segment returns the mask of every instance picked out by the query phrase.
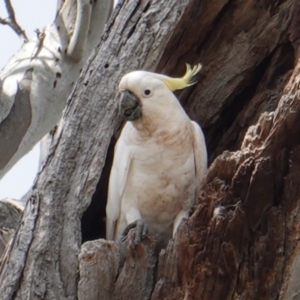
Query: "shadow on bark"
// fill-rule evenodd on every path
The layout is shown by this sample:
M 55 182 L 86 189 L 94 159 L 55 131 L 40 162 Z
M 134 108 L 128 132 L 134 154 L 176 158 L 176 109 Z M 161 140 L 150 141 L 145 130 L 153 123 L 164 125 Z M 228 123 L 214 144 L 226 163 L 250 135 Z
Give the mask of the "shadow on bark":
M 194 3 L 182 18 L 158 65 L 157 71 L 172 75 L 181 75 L 185 61 L 192 64 L 200 61 L 204 66 L 197 85 L 179 94 L 179 98 L 191 118 L 197 120 L 204 130 L 211 164 L 206 185 L 199 198 L 199 203 L 190 219 L 182 224 L 176 237 L 158 257 L 158 264 L 147 271 L 155 277 L 153 287 L 150 283 L 142 298 L 134 297 L 139 288 L 131 290 L 128 286 L 129 278 L 120 287 L 118 271 L 114 275 L 117 279 L 109 294 L 117 299 L 116 290 L 122 295 L 125 291 L 134 299 L 275 299 L 289 299 L 289 271 L 291 266 L 286 263 L 297 243 L 286 241 L 294 234 L 292 229 L 297 211 L 298 201 L 288 186 L 296 186 L 295 173 L 299 166 L 299 143 L 297 137 L 300 131 L 297 97 L 291 90 L 297 90 L 297 76 L 295 69 L 297 47 L 290 35 L 291 18 L 294 6 L 292 1 L 271 2 L 257 5 L 251 0 L 239 5 L 217 1 L 211 7 Z M 128 240 L 127 264 L 138 250 L 130 248 Z M 148 262 L 155 257 L 154 251 L 147 254 Z M 82 248 L 81 256 L 90 248 L 85 244 Z M 84 258 L 81 262 L 81 271 L 86 269 Z M 120 272 L 129 272 L 126 263 Z

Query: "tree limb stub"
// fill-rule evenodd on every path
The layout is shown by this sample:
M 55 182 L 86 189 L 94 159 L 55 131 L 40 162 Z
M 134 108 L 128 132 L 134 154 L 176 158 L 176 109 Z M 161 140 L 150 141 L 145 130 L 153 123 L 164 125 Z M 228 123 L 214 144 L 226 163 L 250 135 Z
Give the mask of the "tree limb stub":
M 80 300 L 95 300 L 118 299 L 130 299 L 134 300 L 145 299 L 149 299 L 152 291 L 154 280 L 154 269 L 156 264 L 155 247 L 155 240 L 152 238 L 146 238 L 144 242 L 133 248 L 131 244 L 135 237 L 135 233 L 130 231 L 126 244 L 120 247 L 113 242 L 106 241 L 101 239 L 93 242 L 88 242 L 83 245 L 79 255 L 80 267 L 80 278 L 78 291 Z M 123 268 L 120 268 L 120 261 L 124 251 L 128 254 L 123 264 Z M 128 249 L 121 249 L 124 247 Z

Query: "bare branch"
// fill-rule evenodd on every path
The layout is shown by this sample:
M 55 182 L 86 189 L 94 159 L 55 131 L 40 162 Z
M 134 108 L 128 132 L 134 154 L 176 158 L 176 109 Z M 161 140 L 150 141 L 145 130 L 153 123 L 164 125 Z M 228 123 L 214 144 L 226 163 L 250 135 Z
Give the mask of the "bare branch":
M 27 42 L 28 40 L 27 36 L 25 32 L 20 26 L 17 22 L 15 17 L 15 13 L 12 5 L 10 1 L 11 0 L 4 0 L 6 8 L 8 14 L 8 18 L 0 18 L 0 24 L 7 25 L 22 39 L 23 39 L 24 42 Z
M 37 35 L 37 42 L 36 47 L 33 54 L 32 53 L 32 57 L 31 60 L 35 59 L 37 57 L 41 50 L 43 46 L 44 39 L 46 35 L 45 32 L 45 28 L 43 28 L 41 32 L 39 29 L 36 29 L 35 31 Z

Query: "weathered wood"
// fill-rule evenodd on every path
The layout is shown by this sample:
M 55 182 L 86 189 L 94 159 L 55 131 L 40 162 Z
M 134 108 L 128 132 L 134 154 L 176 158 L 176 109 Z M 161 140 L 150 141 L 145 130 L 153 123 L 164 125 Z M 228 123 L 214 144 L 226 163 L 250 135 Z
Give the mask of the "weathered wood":
M 80 277 L 78 293 L 78 299 L 87 300 L 110 299 L 114 291 L 114 279 L 112 282 L 112 278 L 116 279 L 118 274 L 119 264 L 119 250 L 114 242 L 107 242 L 101 239 L 94 242 L 87 242 L 82 247 L 79 255 L 80 265 L 79 264 Z
M 78 298 L 84 300 L 129 299 L 136 300 L 149 298 L 152 291 L 154 280 L 154 271 L 156 263 L 155 250 L 155 242 L 153 238 L 146 238 L 144 242 L 132 249 L 132 245 L 135 236 L 133 232 L 130 232 L 127 242 L 119 248 L 115 243 L 100 239 L 96 241 L 83 244 L 79 257 L 80 265 L 80 279 L 78 289 Z M 127 252 L 126 257 L 123 257 L 125 252 Z
M 6 198 L 0 201 L 0 228 L 14 229 L 20 220 L 23 209 L 21 205 L 19 205 L 18 201 L 13 201 L 15 200 L 8 198 Z
M 286 183 L 289 167 L 289 157 L 295 161 L 294 147 L 298 150 L 299 123 L 298 84 L 298 66 L 293 70 L 297 44 L 290 38 L 288 29 L 295 14 L 295 2 L 289 1 L 270 3 L 257 7 L 254 1 L 246 1 L 235 7 L 230 1 L 214 24 L 214 18 L 210 24 L 216 30 L 220 30 L 222 39 L 212 35 L 206 38 L 203 49 L 198 45 L 199 52 L 191 45 L 179 47 L 187 41 L 198 41 L 187 34 L 178 34 L 178 39 L 171 39 L 159 66 L 171 70 L 177 69 L 180 65 L 176 59 L 183 60 L 190 55 L 204 60 L 204 64 L 209 68 L 205 58 L 219 66 L 203 71 L 203 77 L 192 93 L 188 91 L 181 93 L 181 99 L 190 114 L 205 124 L 211 157 L 215 157 L 225 149 L 240 149 L 236 152 L 225 152 L 216 159 L 212 165 L 208 177 L 207 184 L 200 199 L 200 205 L 187 223 L 182 224 L 181 228 L 174 241 L 170 242 L 167 249 L 160 255 L 156 280 L 151 299 L 278 299 L 289 299 L 300 292 L 297 286 L 299 248 L 297 240 L 299 224 L 295 217 L 289 226 L 296 226 L 287 237 L 286 216 L 298 214 L 298 185 L 293 194 L 295 198 L 290 199 L 290 183 Z M 197 10 L 195 5 L 194 15 L 201 19 L 196 27 L 201 28 L 200 22 L 211 16 L 208 6 L 206 11 Z M 183 17 L 179 23 L 187 32 L 196 33 L 181 24 L 193 27 L 192 22 Z M 266 16 L 255 18 L 256 22 L 255 26 L 250 26 L 251 14 Z M 246 24 L 242 25 L 238 22 L 228 22 L 233 14 Z M 292 253 L 289 266 L 285 263 Z M 287 245 L 287 239 L 290 235 L 292 240 Z M 231 24 L 231 28 L 224 26 L 227 22 Z M 120 296 L 126 289 L 120 288 Z M 169 65 L 164 67 L 164 58 Z M 213 12 L 221 11 L 212 7 Z M 213 46 L 205 48 L 211 42 Z M 218 102 L 219 108 L 215 105 L 214 101 Z M 294 170 L 299 170 L 297 163 Z M 170 52 L 176 46 L 176 51 Z M 252 8 L 253 12 L 247 17 Z M 144 293 L 144 300 L 148 298 Z
M 13 199 L 6 198 L 0 201 L 0 263 L 1 261 L 1 257 L 5 250 L 5 248 L 14 232 L 21 218 L 22 213 L 23 209 L 21 205 L 19 205 L 18 201 L 14 201 Z
M 135 1 L 129 0 L 116 12 L 104 35 L 102 43 L 92 57 L 87 67 L 82 72 L 77 86 L 74 91 L 64 114 L 64 118 L 53 135 L 53 142 L 50 148 L 50 154 L 34 187 L 34 195 L 38 195 L 38 200 L 27 205 L 15 241 L 19 241 L 21 231 L 30 231 L 33 238 L 28 239 L 20 245 L 13 243 L 11 252 L 6 257 L 8 262 L 3 266 L 0 278 L 0 294 L 5 295 L 6 299 L 75 299 L 77 294 L 78 255 L 80 246 L 80 217 L 89 204 L 99 178 L 99 172 L 103 166 L 109 141 L 118 121 L 117 116 L 117 102 L 115 98 L 115 87 L 121 75 L 130 70 L 139 68 L 154 69 L 157 62 L 176 25 L 176 21 L 184 12 L 189 1 L 165 1 L 162 5 L 161 1 Z M 10 262 L 14 262 L 21 256 L 22 262 L 15 268 L 10 268 Z M 136 60 L 128 60 L 128 53 Z M 34 211 L 29 209 L 30 204 L 34 207 Z M 34 230 L 30 220 L 34 220 Z
M 289 28 L 294 11 L 293 7 L 296 1 L 263 1 L 259 3 L 252 0 L 243 1 L 237 5 L 235 1 L 216 0 L 218 1 L 209 1 L 194 2 L 185 16 L 180 20 L 175 37 L 169 43 L 157 68 L 168 74 L 182 74 L 186 62 L 193 64 L 200 62 L 204 65 L 199 77 L 199 82 L 194 86 L 180 93 L 180 99 L 191 118 L 199 122 L 205 130 L 211 160 L 226 150 L 238 150 L 249 124 L 254 124 L 262 112 L 274 110 L 279 99 L 286 80 L 290 74 L 294 63 L 293 47 L 289 38 Z

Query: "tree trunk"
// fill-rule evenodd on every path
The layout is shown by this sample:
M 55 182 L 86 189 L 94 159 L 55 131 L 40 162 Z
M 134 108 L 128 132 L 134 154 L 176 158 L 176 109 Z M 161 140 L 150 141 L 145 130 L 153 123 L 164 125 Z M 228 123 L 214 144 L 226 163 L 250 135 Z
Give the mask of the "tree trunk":
M 0 180 L 18 160 L 32 149 L 34 145 L 58 123 L 68 98 L 84 64 L 99 41 L 104 28 L 113 6 L 113 0 L 90 1 L 86 0 L 67 0 L 63 2 L 57 1 L 58 10 L 54 22 L 39 32 L 37 39 L 25 42 L 20 49 L 9 61 L 0 73 Z
M 298 282 L 299 274 L 299 186 L 300 150 L 298 138 L 300 133 L 299 74 L 299 44 L 300 6 L 296 0 L 266 1 L 208 1 L 189 0 L 173 1 L 128 0 L 116 9 L 99 46 L 82 73 L 69 101 L 61 123 L 53 133 L 50 153 L 34 186 L 33 193 L 26 206 L 22 221 L 1 266 L 0 293 L 7 299 L 130 299 L 298 299 L 300 290 Z M 103 188 L 109 172 L 109 159 L 104 167 L 107 152 L 114 130 L 120 126 L 117 110 L 116 87 L 121 76 L 131 70 L 144 69 L 175 75 L 183 74 L 185 61 L 191 64 L 201 62 L 204 66 L 198 84 L 179 94 L 180 101 L 190 116 L 201 124 L 205 132 L 211 164 L 205 185 L 193 212 L 187 221 L 182 222 L 174 239 L 170 241 L 166 249 L 156 255 L 154 238 L 148 237 L 134 249 L 130 245 L 135 231 L 130 232 L 125 253 L 117 244 L 102 239 L 81 244 L 81 214 L 84 241 L 86 237 L 88 217 L 97 218 L 96 210 L 105 207 Z M 99 219 L 98 236 L 104 230 Z

